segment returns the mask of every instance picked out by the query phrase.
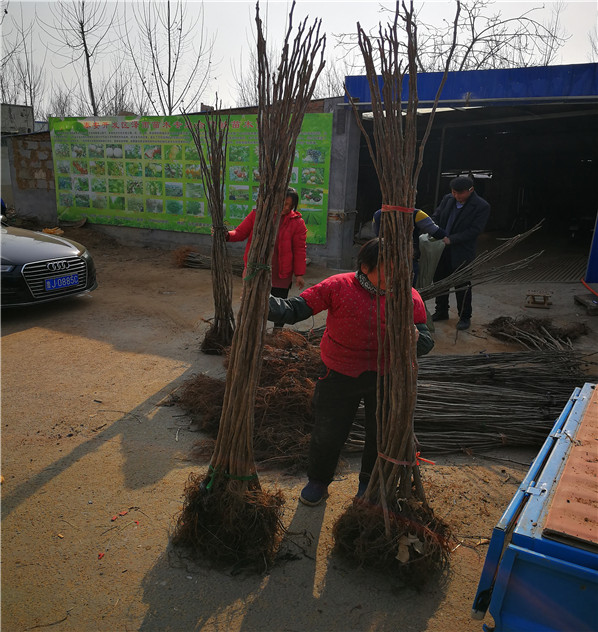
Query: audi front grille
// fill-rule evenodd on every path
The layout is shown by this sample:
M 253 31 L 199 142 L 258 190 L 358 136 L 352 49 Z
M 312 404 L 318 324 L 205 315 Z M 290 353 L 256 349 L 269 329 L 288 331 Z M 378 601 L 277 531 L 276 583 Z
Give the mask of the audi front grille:
M 79 257 L 71 257 L 52 261 L 45 261 L 26 264 L 23 266 L 22 273 L 29 289 L 34 298 L 46 298 L 66 295 L 77 292 L 86 287 L 87 281 L 87 269 L 86 262 Z M 45 280 L 67 275 L 68 274 L 78 274 L 78 284 L 49 291 L 45 289 Z M 49 270 L 47 266 L 60 268 L 61 269 Z M 62 265 L 64 261 L 67 265 Z M 62 264 L 59 266 L 55 264 Z

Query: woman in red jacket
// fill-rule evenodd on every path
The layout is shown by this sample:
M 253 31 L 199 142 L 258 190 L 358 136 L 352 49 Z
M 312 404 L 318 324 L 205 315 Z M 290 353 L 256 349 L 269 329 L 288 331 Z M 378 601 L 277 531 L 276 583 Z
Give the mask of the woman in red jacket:
M 296 190 L 289 187 L 281 214 L 280 222 L 272 260 L 272 287 L 271 294 L 276 297 L 287 298 L 294 276 L 297 288 L 301 290 L 304 286 L 304 276 L 306 268 L 306 241 L 307 229 L 301 214 L 297 209 L 299 199 Z M 247 265 L 247 259 L 252 239 L 252 234 L 255 221 L 255 210 L 252 210 L 237 228 L 228 232 L 227 241 L 235 242 L 247 240 L 244 256 L 245 268 Z M 282 323 L 275 323 L 274 327 L 282 327 Z
M 378 362 L 377 309 L 379 293 L 381 333 L 384 338 L 385 324 L 385 283 L 384 268 L 378 269 L 379 238 L 375 238 L 363 245 L 358 255 L 357 271 L 334 275 L 302 292 L 300 296 L 288 299 L 270 298 L 268 320 L 291 324 L 301 321 L 324 310 L 328 311 L 325 331 L 320 344 L 321 357 L 326 370 L 316 383 L 313 399 L 315 421 L 311 436 L 308 460 L 308 483 L 301 492 L 300 500 L 306 505 L 317 505 L 328 496 L 328 486 L 333 479 L 340 453 L 350 431 L 358 406 L 363 398 L 365 410 L 365 441 L 359 478 L 358 497 L 364 493 L 377 457 L 377 425 L 376 418 Z M 417 342 L 417 355 L 423 355 L 431 350 L 434 344 L 427 328 L 425 306 L 417 290 L 412 288 L 414 337 Z M 386 366 L 382 357 L 380 366 Z

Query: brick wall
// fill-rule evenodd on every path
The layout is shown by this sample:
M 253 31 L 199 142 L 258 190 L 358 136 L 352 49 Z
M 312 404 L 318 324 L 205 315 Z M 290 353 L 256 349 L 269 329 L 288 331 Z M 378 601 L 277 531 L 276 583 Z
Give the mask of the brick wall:
M 55 187 L 51 144 L 49 132 L 43 132 L 37 134 L 24 136 L 22 135 L 16 136 L 11 139 L 13 150 L 13 163 L 15 171 L 15 183 L 19 189 L 41 189 L 47 191 L 54 191 Z
M 9 156 L 14 205 L 17 214 L 24 217 L 37 218 L 41 223 L 55 225 L 57 216 L 54 174 L 50 136 L 49 131 L 30 134 L 13 136 L 8 139 Z

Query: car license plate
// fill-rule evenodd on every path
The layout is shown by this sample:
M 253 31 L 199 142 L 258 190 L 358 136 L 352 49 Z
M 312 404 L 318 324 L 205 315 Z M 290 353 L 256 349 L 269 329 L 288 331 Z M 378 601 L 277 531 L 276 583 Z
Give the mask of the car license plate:
M 57 290 L 70 287 L 77 285 L 79 281 L 78 274 L 72 274 L 51 278 L 45 280 L 45 290 L 48 291 Z

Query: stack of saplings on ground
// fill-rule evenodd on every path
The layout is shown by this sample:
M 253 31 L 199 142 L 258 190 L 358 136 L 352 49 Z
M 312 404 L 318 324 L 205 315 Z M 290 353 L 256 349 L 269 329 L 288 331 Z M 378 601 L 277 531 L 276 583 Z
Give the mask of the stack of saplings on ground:
M 480 452 L 502 446 L 540 446 L 575 388 L 595 379 L 588 374 L 590 360 L 571 350 L 546 350 L 541 352 L 498 353 L 466 355 L 426 356 L 419 359 L 418 399 L 415 411 L 415 432 L 422 451 L 431 454 L 458 452 Z M 290 472 L 304 472 L 310 432 L 313 421 L 311 401 L 315 381 L 322 367 L 317 338 L 312 342 L 298 332 L 284 328 L 280 333 L 269 335 L 264 346 L 263 363 L 255 406 L 255 454 L 260 467 L 274 467 Z M 198 441 L 195 450 L 197 456 L 209 457 L 218 428 L 225 382 L 205 375 L 198 375 L 189 379 L 176 394 L 177 403 L 193 415 L 202 431 L 211 438 Z M 350 452 L 360 450 L 363 442 L 360 410 L 345 449 Z

